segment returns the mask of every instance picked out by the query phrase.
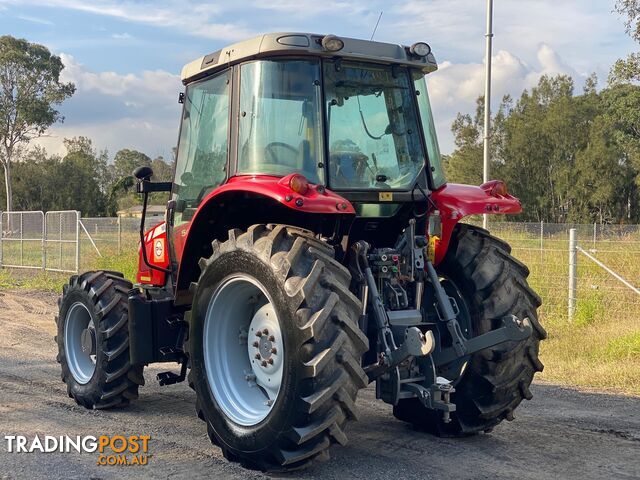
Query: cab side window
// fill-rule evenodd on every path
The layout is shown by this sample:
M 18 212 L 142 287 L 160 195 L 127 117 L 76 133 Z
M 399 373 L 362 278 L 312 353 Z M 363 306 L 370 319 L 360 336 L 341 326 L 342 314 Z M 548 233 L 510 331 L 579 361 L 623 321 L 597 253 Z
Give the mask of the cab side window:
M 188 86 L 185 95 L 181 130 L 179 142 L 174 187 L 174 198 L 176 206 L 173 224 L 176 226 L 189 221 L 204 197 L 211 191 L 225 181 L 227 174 L 228 132 L 229 118 L 231 73 L 227 71 Z

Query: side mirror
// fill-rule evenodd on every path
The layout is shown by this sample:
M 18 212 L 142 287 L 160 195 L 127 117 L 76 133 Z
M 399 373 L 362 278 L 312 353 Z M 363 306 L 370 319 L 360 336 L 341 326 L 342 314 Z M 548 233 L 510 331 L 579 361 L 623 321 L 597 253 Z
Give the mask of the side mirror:
M 142 167 L 137 167 L 133 172 L 133 176 L 140 182 L 145 181 L 149 181 L 150 179 L 153 175 L 153 171 L 151 167 L 147 166 L 140 166 Z
M 164 192 L 170 192 L 172 188 L 172 182 L 151 182 L 150 179 L 153 175 L 153 171 L 151 167 L 147 166 L 137 167 L 133 172 L 133 176 L 137 179 L 136 188 L 137 193 Z

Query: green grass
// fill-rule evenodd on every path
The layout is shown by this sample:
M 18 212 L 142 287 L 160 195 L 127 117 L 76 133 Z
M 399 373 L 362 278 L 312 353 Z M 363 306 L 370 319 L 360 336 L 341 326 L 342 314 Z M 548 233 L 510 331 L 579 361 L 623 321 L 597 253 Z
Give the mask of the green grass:
M 94 263 L 93 269 L 114 270 L 123 273 L 126 278 L 135 281 L 136 274 L 138 269 L 137 258 L 137 250 L 133 256 L 130 252 L 118 254 L 116 253 L 98 258 Z
M 81 260 L 80 272 L 100 269 L 117 271 L 122 273 L 130 280 L 135 281 L 137 269 L 137 244 L 126 245 L 128 251 L 118 254 L 116 246 L 102 246 L 101 251 L 102 257 L 98 257 L 89 242 L 83 242 Z M 69 278 L 74 273 L 64 272 L 45 271 L 40 269 L 0 268 L 0 288 L 7 288 L 61 292 L 64 284 L 68 282 Z M 59 250 L 50 248 L 47 252 L 47 265 L 56 268 L 75 269 L 75 249 L 65 247 L 67 251 L 63 250 L 63 256 L 59 257 Z M 40 267 L 42 263 L 42 255 L 37 251 L 38 245 L 31 250 L 25 249 L 22 256 L 26 264 Z M 5 244 L 3 259 L 4 263 L 20 262 L 19 250 L 13 245 L 7 248 Z
M 70 274 L 57 272 L 39 271 L 16 269 L 0 269 L 0 289 L 14 289 L 35 290 L 61 292 L 63 284 L 67 283 Z
M 640 330 L 609 341 L 604 349 L 604 354 L 611 359 L 625 359 L 632 360 L 635 358 L 640 358 Z
M 577 327 L 584 327 L 593 324 L 600 319 L 604 318 L 606 315 L 606 309 L 602 292 L 594 292 L 592 296 L 588 297 L 577 303 L 574 321 L 573 324 Z

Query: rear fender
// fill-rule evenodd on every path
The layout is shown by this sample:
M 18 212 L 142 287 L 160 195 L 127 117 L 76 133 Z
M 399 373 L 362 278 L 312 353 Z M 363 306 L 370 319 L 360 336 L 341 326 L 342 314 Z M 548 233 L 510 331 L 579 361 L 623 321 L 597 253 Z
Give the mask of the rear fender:
M 446 255 L 454 228 L 459 221 L 466 216 L 482 214 L 517 214 L 522 212 L 522 207 L 519 199 L 509 194 L 504 195 L 492 194 L 497 181 L 490 181 L 478 186 L 458 184 L 447 184 L 431 194 L 431 199 L 435 204 L 440 213 L 442 225 L 441 237 L 435 251 L 435 264 L 440 263 Z
M 176 259 L 179 263 L 177 275 L 177 291 L 185 290 L 197 277 L 197 262 L 209 246 L 213 239 L 224 240 L 229 229 L 238 228 L 243 230 L 254 224 L 261 223 L 284 223 L 319 232 L 318 228 L 327 228 L 338 220 L 342 223 L 342 228 L 348 228 L 355 216 L 355 210 L 351 203 L 342 197 L 320 185 L 309 184 L 308 190 L 303 194 L 297 193 L 289 187 L 292 174 L 284 177 L 262 176 L 242 176 L 232 177 L 228 182 L 209 193 L 200 204 L 189 223 L 176 227 L 172 239 Z

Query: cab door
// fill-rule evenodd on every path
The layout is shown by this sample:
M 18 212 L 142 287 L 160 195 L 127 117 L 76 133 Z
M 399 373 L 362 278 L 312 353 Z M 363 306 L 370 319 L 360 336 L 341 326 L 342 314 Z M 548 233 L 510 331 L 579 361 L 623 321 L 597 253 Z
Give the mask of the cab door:
M 228 170 L 231 85 L 232 70 L 229 69 L 188 85 L 185 92 L 172 195 L 174 206 L 169 224 L 169 235 L 171 239 L 172 257 L 175 261 L 180 262 L 191 221 L 201 202 L 212 190 L 225 182 Z

